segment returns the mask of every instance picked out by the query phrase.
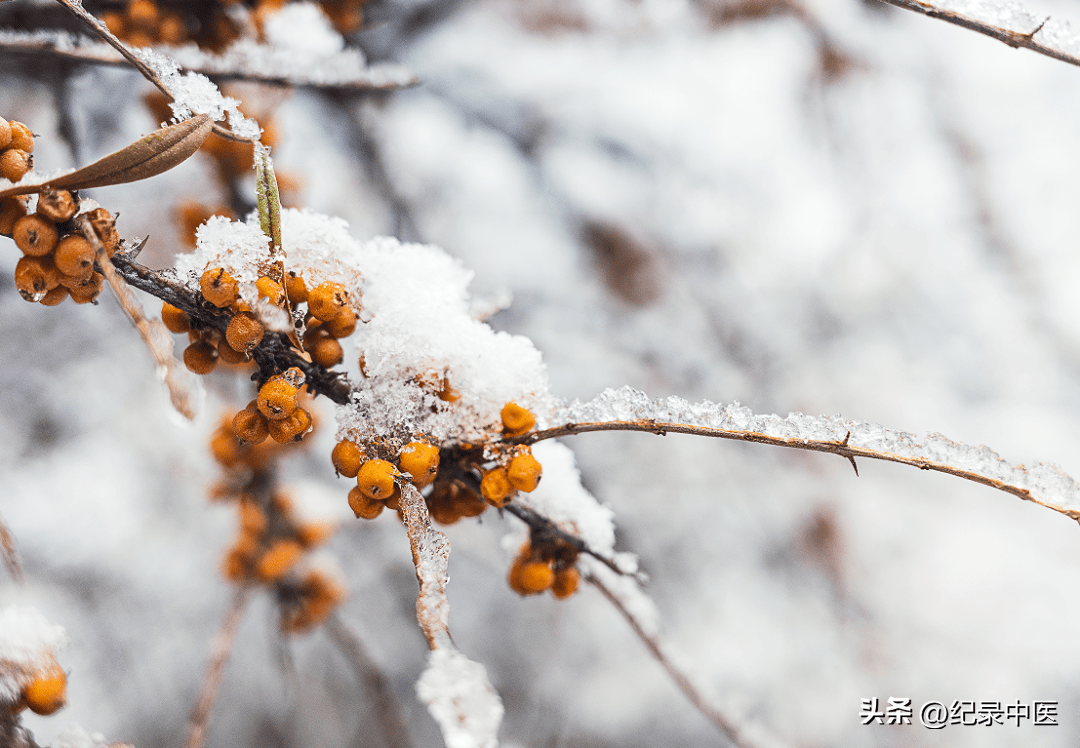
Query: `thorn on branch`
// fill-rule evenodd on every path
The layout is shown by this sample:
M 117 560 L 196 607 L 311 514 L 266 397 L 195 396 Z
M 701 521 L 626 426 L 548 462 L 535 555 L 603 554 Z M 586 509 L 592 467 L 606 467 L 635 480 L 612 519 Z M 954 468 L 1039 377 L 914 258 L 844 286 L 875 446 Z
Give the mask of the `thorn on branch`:
M 854 470 L 857 478 L 859 477 L 859 473 L 857 465 L 855 460 L 853 456 L 848 455 L 847 458 L 850 462 Z

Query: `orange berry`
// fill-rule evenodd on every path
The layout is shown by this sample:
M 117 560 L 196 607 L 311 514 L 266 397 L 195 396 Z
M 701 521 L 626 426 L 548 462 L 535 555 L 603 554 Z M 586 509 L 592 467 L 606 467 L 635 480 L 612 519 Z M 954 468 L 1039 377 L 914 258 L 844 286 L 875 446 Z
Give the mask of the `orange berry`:
M 305 280 L 301 276 L 294 271 L 290 271 L 286 274 L 285 283 L 285 287 L 288 298 L 291 304 L 294 305 L 307 302 L 308 298 L 308 291 Z
M 437 474 L 440 456 L 438 447 L 421 442 L 414 441 L 407 444 L 402 449 L 399 456 L 399 463 L 401 470 L 411 474 L 413 484 L 418 487 L 424 487 L 433 482 Z
M 497 507 L 505 506 L 509 497 L 514 493 L 514 488 L 510 482 L 505 468 L 499 467 L 485 473 L 481 482 L 481 493 L 488 502 Z
M 298 408 L 297 398 L 298 389 L 283 378 L 273 377 L 260 388 L 257 404 L 263 415 L 272 420 L 283 419 L 293 414 Z
M 274 542 L 259 559 L 256 565 L 256 573 L 259 578 L 265 581 L 275 581 L 282 578 L 296 563 L 303 556 L 303 550 L 299 543 L 290 539 L 282 539 Z
M 265 513 L 254 501 L 246 500 L 239 501 L 239 516 L 241 532 L 246 535 L 256 539 L 264 533 L 268 525 L 268 521 Z
M 513 402 L 510 402 L 505 405 L 501 412 L 501 417 L 504 427 L 504 433 L 509 436 L 516 436 L 525 433 L 534 427 L 536 423 L 534 415 L 529 411 Z
M 399 486 L 395 485 L 393 491 L 389 497 L 385 502 L 387 508 L 397 512 L 400 507 L 399 503 L 401 496 Z
M 0 153 L 0 175 L 12 182 L 18 182 L 26 173 L 30 171 L 32 164 L 32 157 L 24 150 L 10 148 Z
M 162 43 L 170 45 L 179 45 L 186 41 L 188 36 L 188 28 L 182 17 L 174 14 L 169 14 L 161 20 L 158 30 L 159 39 Z
M 262 341 L 265 330 L 264 325 L 250 312 L 239 312 L 233 316 L 229 323 L 225 334 L 228 345 L 235 351 L 247 354 Z
M 0 118 L 0 149 L 6 148 L 10 143 L 12 135 L 10 126 L 7 120 L 1 117 Z
M 162 307 L 161 318 L 166 328 L 171 332 L 175 334 L 182 334 L 190 331 L 190 318 L 188 314 L 177 307 L 165 302 Z
M 477 517 L 485 511 L 488 505 L 482 497 L 472 489 L 462 485 L 456 483 L 451 484 L 450 495 L 454 510 L 464 517 Z
M 218 429 L 211 438 L 210 447 L 212 455 L 217 462 L 225 467 L 230 467 L 236 464 L 243 457 L 238 440 L 232 432 L 230 423 L 226 420 L 227 429 Z
M 349 309 L 345 309 L 328 321 L 326 323 L 326 329 L 333 338 L 342 338 L 350 336 L 355 330 L 357 325 L 357 316 Z
M 16 196 L 14 197 L 0 199 L 0 234 L 10 235 L 13 231 L 16 221 L 27 214 L 27 196 Z
M 580 574 L 575 567 L 571 566 L 555 571 L 554 581 L 551 589 L 554 596 L 559 599 L 564 599 L 571 596 L 577 591 L 580 581 Z
M 77 304 L 82 304 L 94 302 L 102 292 L 104 275 L 94 272 L 90 278 L 79 282 L 73 285 L 67 285 L 73 301 Z
M 336 339 L 327 335 L 318 338 L 314 344 L 306 348 L 311 356 L 313 362 L 326 368 L 330 368 L 342 362 L 344 356 L 342 347 Z
M 36 212 L 54 223 L 64 223 L 73 217 L 78 209 L 79 205 L 72 193 L 66 190 L 56 190 L 46 189 L 39 193 Z
M 385 506 L 384 502 L 369 497 L 364 494 L 359 487 L 353 487 L 348 496 L 348 503 L 357 518 L 369 519 L 374 519 L 384 510 Z
M 37 258 L 23 256 L 17 263 L 14 274 L 14 280 L 19 293 L 25 300 L 33 302 L 39 301 L 51 290 L 59 286 L 60 274 L 52 263 L 50 258 Z
M 268 299 L 273 304 L 277 306 L 283 306 L 285 298 L 285 291 L 279 283 L 268 277 L 259 277 L 256 283 L 256 287 L 260 296 Z
M 45 296 L 40 299 L 39 303 L 46 306 L 56 306 L 63 302 L 70 294 L 69 289 L 61 285 L 59 285 L 45 294 Z
M 311 315 L 324 322 L 331 320 L 346 308 L 348 300 L 348 294 L 343 285 L 336 283 L 326 282 L 309 291 L 308 298 L 308 310 Z
M 393 493 L 395 486 L 395 478 L 398 474 L 396 469 L 392 463 L 379 459 L 373 459 L 366 462 L 362 465 L 357 475 L 357 483 L 360 490 L 364 495 L 372 499 L 385 500 Z
M 269 435 L 269 424 L 267 419 L 256 407 L 252 407 L 254 402 L 245 409 L 234 416 L 232 423 L 232 429 L 235 436 L 243 442 L 251 444 L 257 444 L 263 442 Z
M 183 360 L 187 368 L 195 374 L 207 374 L 213 371 L 217 364 L 218 354 L 216 348 L 207 342 L 200 341 L 191 344 L 183 351 Z
M 325 522 L 320 523 L 311 523 L 303 524 L 298 527 L 296 532 L 298 542 L 307 549 L 321 544 L 327 541 L 333 533 L 335 528 L 333 523 Z
M 62 708 L 66 702 L 66 675 L 57 663 L 45 672 L 38 675 L 23 689 L 22 698 L 31 711 L 41 715 L 50 715 Z
M 333 448 L 331 459 L 337 473 L 348 478 L 356 478 L 366 454 L 353 442 L 344 439 Z
M 533 456 L 530 452 L 524 452 L 516 455 L 511 461 L 507 471 L 509 482 L 515 489 L 525 492 L 531 492 L 538 486 L 542 473 L 542 466 Z
M 222 268 L 211 268 L 203 273 L 200 279 L 202 293 L 206 300 L 215 306 L 222 308 L 230 306 L 239 299 L 239 290 L 237 281 Z
M 28 154 L 32 153 L 34 149 L 34 136 L 30 129 L 24 124 L 18 121 L 10 120 L 9 125 L 11 132 L 11 141 L 7 147 L 20 150 Z
M 76 234 L 67 235 L 57 243 L 54 253 L 54 262 L 59 270 L 65 275 L 79 279 L 88 279 L 94 273 L 94 262 L 96 254 L 92 246 L 83 236 Z
M 107 256 L 111 259 L 120 246 L 120 238 L 115 226 L 115 220 L 106 209 L 99 207 L 85 214 L 89 219 L 92 228 L 101 243 L 105 247 Z
M 126 19 L 131 27 L 147 32 L 155 31 L 159 20 L 159 10 L 154 0 L 132 0 L 126 10 Z
M 526 590 L 525 594 L 536 594 L 551 588 L 555 581 L 555 573 L 550 562 L 537 560 L 527 562 L 521 566 L 518 579 L 522 588 Z
M 304 436 L 312 427 L 312 420 L 310 415 L 305 409 L 298 407 L 292 414 L 286 417 L 269 421 L 269 433 L 274 440 L 280 443 L 289 443 L 302 440 Z
M 109 31 L 118 37 L 123 38 L 125 35 L 125 26 L 124 17 L 122 13 L 115 11 L 105 11 L 100 16 Z
M 18 219 L 14 224 L 12 238 L 25 255 L 33 257 L 41 257 L 50 253 L 56 248 L 58 240 L 58 231 L 55 224 L 47 219 L 36 214 L 31 214 Z

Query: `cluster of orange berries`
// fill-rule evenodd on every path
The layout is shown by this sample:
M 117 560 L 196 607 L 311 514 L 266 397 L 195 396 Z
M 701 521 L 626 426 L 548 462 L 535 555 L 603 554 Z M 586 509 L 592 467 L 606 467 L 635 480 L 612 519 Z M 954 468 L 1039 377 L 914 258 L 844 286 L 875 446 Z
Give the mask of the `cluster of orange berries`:
M 505 506 L 517 491 L 530 492 L 536 489 L 542 474 L 542 467 L 532 454 L 529 446 L 514 447 L 498 466 L 483 472 L 480 487 L 483 498 L 496 507 Z M 504 436 L 521 436 L 536 426 L 535 417 L 531 412 L 511 401 L 501 411 Z
M 33 679 L 24 685 L 17 700 L 9 706 L 10 712 L 14 714 L 28 708 L 34 713 L 42 715 L 52 715 L 66 704 L 66 692 L 67 676 L 56 660 L 54 655 L 49 655 L 50 664 L 42 671 L 35 675 Z
M 223 572 L 226 578 L 236 583 L 257 583 L 273 586 L 282 604 L 282 629 L 290 633 L 301 633 L 324 621 L 343 600 L 346 593 L 338 582 L 322 570 L 310 569 L 302 574 L 295 572 L 305 553 L 326 541 L 334 531 L 331 524 L 303 522 L 296 517 L 289 496 L 280 490 L 273 490 L 272 465 L 284 448 L 273 442 L 255 444 L 238 440 L 234 433 L 234 419 L 224 419 L 211 439 L 211 449 L 216 459 L 227 471 L 226 479 L 212 490 L 212 499 L 236 502 L 239 519 L 239 538 L 226 553 L 223 563 Z
M 102 19 L 110 31 L 119 38 L 133 46 L 145 47 L 157 44 L 179 45 L 190 39 L 190 31 L 184 16 L 175 10 L 163 10 L 152 0 L 129 0 L 123 11 L 108 11 L 102 14 Z
M 580 574 L 575 566 L 578 555 L 577 548 L 555 541 L 540 543 L 530 540 L 523 545 L 511 566 L 508 575 L 508 585 L 517 593 L 524 596 L 538 594 L 548 590 L 558 599 L 564 599 L 574 594 L 578 588 L 580 581 Z

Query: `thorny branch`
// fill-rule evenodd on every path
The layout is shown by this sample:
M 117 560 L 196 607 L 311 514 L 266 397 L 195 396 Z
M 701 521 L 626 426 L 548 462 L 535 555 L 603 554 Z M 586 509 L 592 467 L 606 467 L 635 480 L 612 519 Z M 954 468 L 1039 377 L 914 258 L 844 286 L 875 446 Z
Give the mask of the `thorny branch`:
M 332 614 L 324 625 L 327 634 L 347 659 L 373 699 L 373 712 L 380 723 L 389 748 L 409 748 L 412 744 L 406 723 L 392 690 L 391 684 L 383 672 L 373 661 L 360 639 L 341 619 L 337 614 Z
M 685 673 L 675 665 L 662 639 L 655 633 L 651 633 L 648 628 L 624 603 L 622 599 L 595 574 L 586 572 L 585 577 L 621 614 L 652 655 L 662 666 L 677 687 L 698 711 L 709 720 L 738 748 L 761 748 L 766 745 L 773 746 L 778 744 L 774 737 L 762 735 L 751 735 L 749 727 L 710 702 Z
M 1060 512 L 1080 522 L 1080 511 L 1059 506 L 1040 499 L 1024 488 L 950 465 L 923 458 L 905 456 L 868 448 L 849 445 L 847 436 L 844 440 L 821 440 L 777 437 L 753 431 L 730 430 L 678 423 L 661 422 L 648 419 L 633 421 L 614 421 L 569 423 L 505 440 L 509 443 L 532 444 L 546 439 L 559 438 L 587 432 L 610 431 L 646 432 L 662 436 L 668 433 L 680 433 L 764 444 L 840 455 L 855 465 L 855 458 L 875 459 L 909 465 L 920 469 L 944 473 L 1000 490 Z
M 1034 39 L 1035 35 L 1040 31 L 1049 19 L 1049 17 L 1029 32 L 1021 32 L 1003 28 L 969 17 L 957 12 L 939 8 L 930 3 L 919 0 L 879 0 L 882 2 L 950 23 L 988 36 L 1015 48 L 1024 48 L 1054 59 L 1080 67 L 1080 58 L 1044 44 Z
M 85 23 L 100 38 L 115 49 L 150 82 L 165 94 L 170 100 L 174 99 L 173 94 L 157 74 L 149 66 L 114 35 L 109 31 L 105 24 L 83 8 L 81 0 L 56 0 L 70 12 Z M 213 127 L 214 132 L 220 136 L 237 142 L 256 142 L 249 139 L 238 136 L 230 130 L 215 123 Z
M 251 589 L 245 586 L 238 589 L 235 593 L 229 609 L 215 638 L 211 660 L 195 706 L 190 719 L 188 735 L 183 748 L 201 748 L 205 737 L 206 728 L 227 662 L 247 603 L 251 596 Z

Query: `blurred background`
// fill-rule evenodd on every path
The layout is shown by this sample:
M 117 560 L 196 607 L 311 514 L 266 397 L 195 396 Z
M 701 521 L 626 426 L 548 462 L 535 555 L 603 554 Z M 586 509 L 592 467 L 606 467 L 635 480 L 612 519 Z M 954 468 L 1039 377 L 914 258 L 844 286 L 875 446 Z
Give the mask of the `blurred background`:
M 377 0 L 365 5 L 326 2 L 327 25 L 374 63 L 403 63 L 420 84 L 382 92 L 224 84 L 272 134 L 287 204 L 341 217 L 359 239 L 384 234 L 440 246 L 475 271 L 474 295 L 510 305 L 488 323 L 531 338 L 544 355 L 555 395 L 586 399 L 611 386 L 746 405 L 758 412 L 832 414 L 991 447 L 1011 462 L 1051 461 L 1080 476 L 1080 210 L 1080 70 L 872 0 Z M 676 659 L 719 701 L 800 747 L 1075 746 L 1080 740 L 1080 534 L 1069 519 L 1001 492 L 897 465 L 862 462 L 858 479 L 843 459 L 683 436 L 601 433 L 569 439 L 590 492 L 615 511 L 620 549 L 639 554 Z M 172 412 L 147 351 L 107 290 L 98 306 L 28 306 L 11 281 L 19 250 L 0 238 L 0 512 L 20 545 L 26 584 L 0 578 L 0 603 L 32 605 L 68 631 L 69 707 L 54 717 L 23 720 L 45 744 L 72 722 L 141 748 L 178 747 L 230 590 L 218 567 L 235 529 L 235 514 L 205 498 L 219 472 L 206 447 L 221 414 L 251 399 L 245 379 L 223 372 L 204 378 L 200 419 L 189 425 Z M 503 745 L 571 748 L 724 744 L 600 595 L 588 587 L 568 601 L 517 597 L 504 582 L 516 520 L 492 513 L 451 526 L 451 630 L 462 652 L 484 664 L 505 705 Z M 247 612 L 210 726 L 207 747 L 384 746 L 370 695 L 324 632 L 283 640 L 272 600 L 261 594 Z M 414 617 L 416 587 L 407 540 L 393 516 L 355 522 L 330 464 L 332 410 L 325 408 L 309 448 L 287 462 L 284 479 L 302 512 L 343 523 L 323 552 L 341 566 L 351 593 L 340 614 L 390 680 L 416 746 L 441 744 L 437 728 L 413 693 L 427 651 Z M 84 164 L 152 130 L 164 118 L 150 86 L 130 70 L 2 49 L 0 45 L 0 114 L 34 129 L 39 171 Z M 141 260 L 162 268 L 191 246 L 194 225 L 213 212 L 238 216 L 252 206 L 251 176 L 224 145 L 209 143 L 202 154 L 151 182 L 95 190 L 125 237 L 151 236 Z M 86 3 L 137 43 L 192 43 L 228 50 L 231 12 L 206 1 L 163 3 L 156 36 L 138 23 L 131 4 Z M 1058 702 L 1059 725 L 926 728 L 916 722 L 925 701 Z M 19 0 L 0 4 L 0 28 L 78 28 L 58 4 Z M 914 726 L 861 726 L 861 699 L 912 698 Z M 1075 3 L 1040 1 L 1031 12 L 1080 21 Z M 265 40 L 303 48 L 307 26 Z M 275 7 L 249 9 L 265 37 Z

